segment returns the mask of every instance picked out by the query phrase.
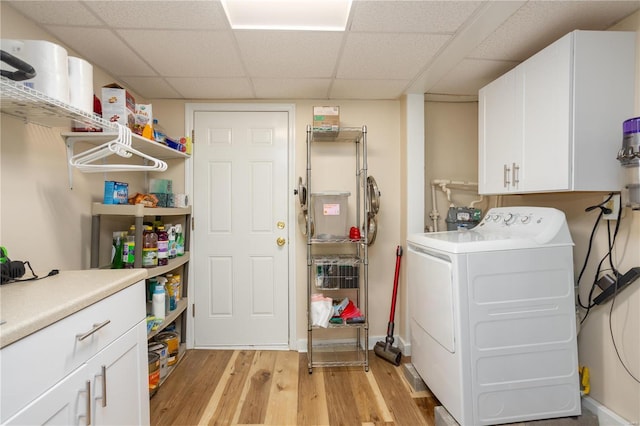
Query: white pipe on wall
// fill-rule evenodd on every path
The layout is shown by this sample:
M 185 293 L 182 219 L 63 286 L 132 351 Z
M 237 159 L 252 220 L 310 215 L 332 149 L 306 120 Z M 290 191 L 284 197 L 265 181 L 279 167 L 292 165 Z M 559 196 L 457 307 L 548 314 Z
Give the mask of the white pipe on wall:
M 454 206 L 451 199 L 451 189 L 465 189 L 469 190 L 477 189 L 478 185 L 476 182 L 456 181 L 445 179 L 435 179 L 431 181 L 431 187 L 432 209 L 429 216 L 433 223 L 432 227 L 434 232 L 438 232 L 438 222 L 440 215 L 437 206 L 436 186 L 438 187 L 445 193 L 450 206 Z M 480 198 L 471 202 L 469 207 L 473 209 L 475 205 L 484 201 L 484 197 L 480 194 Z

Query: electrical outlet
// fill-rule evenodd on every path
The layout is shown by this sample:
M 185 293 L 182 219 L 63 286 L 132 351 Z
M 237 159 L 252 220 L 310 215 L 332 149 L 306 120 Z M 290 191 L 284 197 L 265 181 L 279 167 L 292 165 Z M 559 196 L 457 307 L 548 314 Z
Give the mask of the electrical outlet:
M 606 202 L 603 206 L 611 210 L 611 213 L 607 214 L 603 214 L 603 219 L 608 220 L 617 220 L 618 218 L 619 211 L 621 207 L 621 197 L 620 193 L 614 193 L 610 200 Z M 605 196 L 604 199 L 605 201 L 610 196 Z

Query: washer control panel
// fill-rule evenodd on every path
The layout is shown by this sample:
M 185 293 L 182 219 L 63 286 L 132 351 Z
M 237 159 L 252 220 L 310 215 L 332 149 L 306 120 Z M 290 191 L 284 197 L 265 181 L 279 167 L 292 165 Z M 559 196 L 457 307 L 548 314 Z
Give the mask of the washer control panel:
M 533 237 L 548 238 L 555 234 L 565 225 L 566 221 L 565 214 L 561 211 L 553 208 L 541 207 L 521 207 L 503 207 L 493 208 L 488 211 L 482 220 L 473 230 L 482 233 L 507 233 L 512 237 Z

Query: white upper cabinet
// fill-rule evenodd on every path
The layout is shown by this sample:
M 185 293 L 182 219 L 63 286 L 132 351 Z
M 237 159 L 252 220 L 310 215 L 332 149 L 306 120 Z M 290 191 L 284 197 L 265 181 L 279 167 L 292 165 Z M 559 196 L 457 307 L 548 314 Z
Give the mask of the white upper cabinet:
M 615 157 L 622 140 L 622 122 L 633 115 L 635 52 L 635 32 L 573 31 L 480 90 L 479 95 L 479 193 L 487 194 L 580 191 L 621 191 L 621 169 Z

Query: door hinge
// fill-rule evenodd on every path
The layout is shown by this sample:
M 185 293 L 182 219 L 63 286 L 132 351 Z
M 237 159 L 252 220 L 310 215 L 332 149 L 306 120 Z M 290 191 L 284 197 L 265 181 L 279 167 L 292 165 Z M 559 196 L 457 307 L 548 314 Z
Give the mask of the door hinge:
M 191 227 L 192 231 L 195 230 L 195 219 L 193 216 L 191 219 Z
M 192 317 L 196 318 L 195 317 L 195 304 L 193 304 L 192 307 Z
M 196 130 L 192 129 L 191 134 L 191 143 L 194 144 L 195 142 L 195 131 Z

